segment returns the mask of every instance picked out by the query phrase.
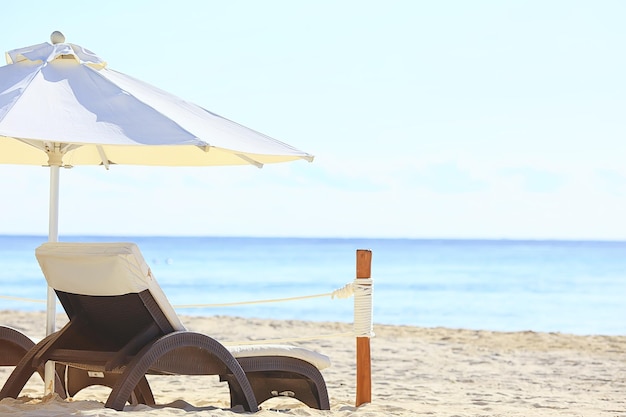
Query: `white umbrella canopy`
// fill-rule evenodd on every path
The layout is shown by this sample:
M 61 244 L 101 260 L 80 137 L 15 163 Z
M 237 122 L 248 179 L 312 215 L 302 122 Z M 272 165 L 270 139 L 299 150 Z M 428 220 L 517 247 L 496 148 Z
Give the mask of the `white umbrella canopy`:
M 314 156 L 215 114 L 141 81 L 108 68 L 104 61 L 91 52 L 75 44 L 65 43 L 62 35 L 57 32 L 52 36 L 54 44 L 45 43 L 6 52 L 7 65 L 0 68 L 0 163 L 72 166 L 76 165 L 121 164 L 169 166 L 195 166 L 252 164 L 257 166 L 300 159 L 311 161 Z
M 50 192 L 49 241 L 58 241 L 58 208 L 59 168 L 83 165 L 102 165 L 106 168 L 116 164 L 159 166 L 200 166 L 253 165 L 261 168 L 264 164 L 301 160 L 313 161 L 313 156 L 284 143 L 222 117 L 139 80 L 108 68 L 106 62 L 87 49 L 65 41 L 65 37 L 59 31 L 51 34 L 51 41 L 6 52 L 7 65 L 0 67 L 0 164 L 26 164 L 50 167 Z M 48 289 L 47 333 L 54 331 L 55 297 L 53 291 Z M 46 391 L 52 393 L 53 367 L 47 366 Z

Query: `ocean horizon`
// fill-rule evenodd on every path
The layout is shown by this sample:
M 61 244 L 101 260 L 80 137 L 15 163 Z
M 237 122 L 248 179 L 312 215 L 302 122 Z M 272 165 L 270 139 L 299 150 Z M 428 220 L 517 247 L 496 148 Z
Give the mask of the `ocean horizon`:
M 326 294 L 355 280 L 356 249 L 372 250 L 372 277 L 374 281 L 374 324 L 385 324 L 511 331 L 531 331 L 617 335 L 626 334 L 626 305 L 623 301 L 626 287 L 626 241 L 576 240 L 454 239 L 230 237 L 108 236 L 60 236 L 60 241 L 96 242 L 129 241 L 137 243 L 155 276 L 180 315 L 228 315 L 265 318 L 352 322 L 352 300 L 333 300 L 327 297 L 285 302 L 216 307 L 215 304 Z M 48 240 L 46 236 L 18 235 L 0 235 L 0 308 L 26 311 L 45 310 L 45 281 L 34 256 L 34 249 Z M 191 304 L 205 307 L 181 308 Z

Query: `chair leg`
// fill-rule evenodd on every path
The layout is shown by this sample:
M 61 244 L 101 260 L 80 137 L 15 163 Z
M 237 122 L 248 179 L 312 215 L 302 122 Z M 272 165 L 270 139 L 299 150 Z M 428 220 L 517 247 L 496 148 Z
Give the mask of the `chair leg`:
M 155 401 L 151 389 L 145 375 L 139 382 L 136 386 L 133 392 L 133 396 L 135 397 L 135 401 L 133 404 L 155 405 Z
M 321 410 L 329 410 L 330 406 L 325 384 L 321 386 L 317 384 L 312 380 L 296 374 L 288 372 L 248 372 L 246 373 L 254 392 L 254 394 L 259 404 L 261 404 L 269 399 L 282 396 L 293 398 L 303 403 L 309 407 Z M 229 383 L 231 399 L 231 404 L 237 404 L 241 402 L 241 393 L 232 382 L 232 375 L 220 375 L 220 379 Z
M 251 384 L 256 398 L 259 404 L 271 398 L 279 396 L 286 396 L 294 398 L 312 408 L 323 410 L 330 410 L 330 403 L 326 384 L 321 373 L 314 365 L 296 358 L 269 356 L 258 356 L 256 357 L 244 357 L 238 359 Z M 238 401 L 238 392 L 231 387 L 231 400 Z M 220 379 L 231 382 L 232 375 L 221 375 Z
M 156 362 L 167 353 L 183 347 L 194 347 L 205 351 L 228 370 L 234 377 L 234 383 L 242 393 L 238 398 L 246 411 L 253 412 L 258 411 L 258 405 L 247 377 L 239 364 L 225 347 L 213 339 L 205 335 L 191 332 L 174 332 L 164 336 L 143 348 L 127 366 L 115 385 L 104 407 L 115 409 L 119 411 L 123 410 L 125 399 L 129 397 L 141 379 Z

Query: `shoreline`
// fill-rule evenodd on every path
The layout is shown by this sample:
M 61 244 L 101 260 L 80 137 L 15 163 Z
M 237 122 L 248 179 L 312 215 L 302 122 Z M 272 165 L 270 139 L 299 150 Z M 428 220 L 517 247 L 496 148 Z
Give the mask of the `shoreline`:
M 319 411 L 282 399 L 266 402 L 256 416 L 276 415 L 276 410 L 285 415 L 338 416 L 355 415 L 370 416 L 407 415 L 560 416 L 565 415 L 613 417 L 626 415 L 626 400 L 622 397 L 626 389 L 626 336 L 583 336 L 557 333 L 525 332 L 505 332 L 392 325 L 375 325 L 372 341 L 372 403 L 355 408 L 355 340 L 349 337 L 321 339 L 292 343 L 328 355 L 333 365 L 322 371 L 329 389 L 331 411 Z M 156 409 L 143 406 L 125 407 L 135 417 L 180 415 L 182 407 L 184 416 L 237 416 L 242 414 L 222 409 L 228 407 L 228 394 L 223 385 L 211 377 L 159 376 L 150 379 L 157 403 L 173 406 Z M 206 317 L 181 315 L 181 319 L 188 329 L 208 334 L 224 343 L 246 339 L 267 339 L 309 335 L 342 333 L 350 330 L 351 325 L 346 323 L 257 319 L 223 316 Z M 90 388 L 70 402 L 57 398 L 41 399 L 42 391 L 36 387 L 21 393 L 29 398 L 0 400 L 0 412 L 5 415 L 42 417 L 73 414 L 79 410 L 85 415 L 104 416 L 123 415 L 102 406 L 108 391 L 104 388 Z M 45 312 L 0 311 L 0 323 L 18 329 L 35 340 L 44 336 Z M 12 368 L 1 367 L 0 382 L 4 383 Z M 57 321 L 59 326 L 65 323 L 61 312 Z

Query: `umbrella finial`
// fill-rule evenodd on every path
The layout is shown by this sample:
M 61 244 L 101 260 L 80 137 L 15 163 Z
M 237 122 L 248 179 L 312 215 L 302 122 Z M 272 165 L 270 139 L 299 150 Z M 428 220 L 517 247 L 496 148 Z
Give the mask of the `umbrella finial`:
M 59 31 L 54 31 L 51 35 L 50 37 L 52 44 L 57 44 L 66 42 L 65 41 L 65 36 Z

